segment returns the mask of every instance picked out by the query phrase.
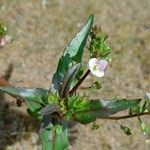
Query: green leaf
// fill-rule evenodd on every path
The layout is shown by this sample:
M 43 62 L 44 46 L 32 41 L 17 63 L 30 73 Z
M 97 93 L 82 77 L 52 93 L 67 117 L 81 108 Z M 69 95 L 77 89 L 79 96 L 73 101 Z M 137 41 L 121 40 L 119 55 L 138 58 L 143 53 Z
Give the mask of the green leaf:
M 24 99 L 25 100 L 28 107 L 32 112 L 36 111 L 36 110 L 41 108 L 46 105 L 48 97 L 48 90 L 40 88 L 31 88 L 33 89 L 28 88 L 24 88 L 8 87 L 0 87 L 0 91 L 3 92 L 7 93 L 8 94 L 20 97 Z
M 144 135 L 147 135 L 149 133 L 149 129 L 148 125 L 143 122 L 141 122 L 140 127 L 141 125 L 141 130 Z
M 55 104 L 49 104 L 45 107 L 41 109 L 39 113 L 43 115 L 46 115 L 54 113 L 55 111 L 59 112 L 60 111 L 60 107 L 58 103 L 53 103 Z
M 137 99 L 131 100 L 122 99 L 120 100 L 92 100 L 85 104 L 84 106 L 80 107 L 80 111 L 79 109 L 73 113 L 73 118 L 83 124 L 87 124 L 92 122 L 96 120 L 96 118 L 104 118 L 116 113 L 120 111 L 125 110 L 129 108 L 131 108 L 135 106 L 140 103 L 141 99 Z
M 132 114 L 141 113 L 141 104 L 140 103 L 136 105 L 136 106 L 129 109 L 129 114 L 131 115 Z
M 150 133 L 150 129 L 148 125 L 141 120 L 139 116 L 138 118 L 139 122 L 141 131 L 144 135 L 148 135 Z
M 78 63 L 80 63 L 82 59 L 83 51 L 84 47 L 86 43 L 86 41 L 91 30 L 93 24 L 94 18 L 94 17 L 92 14 L 88 19 L 86 24 L 83 27 L 79 33 L 75 36 L 70 43 L 66 48 L 63 55 L 65 56 L 65 55 L 69 54 L 71 58 L 73 58 L 74 61 Z
M 7 34 L 8 30 L 7 30 L 6 26 L 5 26 L 2 24 L 0 24 L 0 36 L 3 36 Z
M 130 135 L 132 134 L 129 127 L 125 126 L 120 124 L 120 128 L 125 134 L 129 136 Z
M 59 90 L 60 96 L 60 97 L 65 98 L 63 97 L 67 96 L 67 94 L 68 94 L 71 87 L 71 83 L 75 78 L 80 68 L 80 64 L 77 64 L 75 65 L 69 70 L 64 78 L 60 87 L 60 92 Z
M 50 123 L 48 126 L 42 129 L 41 129 L 40 133 L 40 137 L 42 142 L 42 146 L 43 150 L 66 150 L 69 144 L 68 139 L 68 129 L 63 126 L 59 125 L 55 125 L 54 127 L 54 125 Z
M 42 120 L 43 117 L 42 114 L 39 113 L 40 109 L 37 109 L 33 111 L 30 111 L 32 110 L 28 108 L 27 111 L 31 117 L 32 117 L 37 120 Z
M 57 70 L 54 75 L 52 81 L 51 92 L 55 93 L 57 92 L 58 94 L 60 84 L 65 76 L 67 72 L 73 65 L 73 60 L 76 63 L 81 63 L 83 54 L 83 52 L 87 39 L 93 24 L 94 18 L 94 16 L 92 15 L 88 18 L 87 22 L 80 31 L 80 32 L 76 34 L 76 36 L 72 39 L 70 43 L 66 48 L 64 51 L 62 56 L 59 61 L 58 65 Z

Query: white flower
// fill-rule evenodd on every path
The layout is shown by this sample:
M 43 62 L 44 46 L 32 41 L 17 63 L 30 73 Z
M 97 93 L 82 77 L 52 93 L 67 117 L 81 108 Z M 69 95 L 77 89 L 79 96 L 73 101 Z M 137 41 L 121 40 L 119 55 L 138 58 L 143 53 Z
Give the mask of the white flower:
M 104 71 L 107 65 L 107 61 L 105 60 L 100 60 L 100 62 L 97 58 L 93 58 L 89 60 L 89 62 L 88 67 L 92 74 L 98 77 L 103 77 L 105 73 Z

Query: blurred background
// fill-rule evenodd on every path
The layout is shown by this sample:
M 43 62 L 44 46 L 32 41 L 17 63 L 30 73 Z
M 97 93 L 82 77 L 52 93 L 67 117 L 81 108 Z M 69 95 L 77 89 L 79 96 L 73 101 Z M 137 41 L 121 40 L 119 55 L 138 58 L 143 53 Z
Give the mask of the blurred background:
M 83 25 L 90 14 L 94 14 L 95 18 L 95 24 L 102 27 L 102 30 L 109 35 L 108 43 L 111 46 L 112 52 L 111 56 L 112 60 L 107 68 L 106 76 L 100 79 L 94 78 L 91 76 L 87 78 L 85 85 L 90 85 L 95 79 L 100 81 L 102 84 L 102 89 L 97 92 L 99 93 L 88 93 L 92 98 L 108 99 L 116 97 L 119 98 L 144 98 L 146 90 L 150 92 L 150 1 L 148 0 L 93 0 L 50 0 L 0 0 L 0 22 L 6 25 L 12 38 L 12 42 L 0 49 L 0 75 L 3 75 L 9 64 L 13 62 L 14 68 L 10 81 L 11 85 L 22 87 L 38 87 L 49 88 L 53 73 L 54 73 L 57 66 L 58 60 L 62 53 L 65 47 L 73 36 L 78 32 Z M 71 150 L 143 150 L 150 150 L 150 135 L 143 135 L 139 129 L 139 125 L 137 119 L 126 119 L 121 122 L 131 128 L 132 135 L 128 137 L 121 131 L 117 122 L 99 119 L 95 122 L 100 125 L 99 129 L 92 131 L 91 128 L 91 124 L 86 126 L 82 125 L 78 125 L 74 128 L 78 128 L 77 137 L 72 143 L 70 147 Z M 0 150 L 8 149 L 9 150 L 23 150 L 21 149 L 36 150 L 41 149 L 40 143 L 38 135 L 39 125 L 36 121 L 29 117 L 25 110 L 24 103 L 21 108 L 16 106 L 15 99 L 5 94 L 5 98 L 1 98 L 0 111 Z M 150 125 L 149 116 L 144 116 L 143 119 Z M 89 57 L 88 52 L 85 55 L 85 65 L 88 61 Z

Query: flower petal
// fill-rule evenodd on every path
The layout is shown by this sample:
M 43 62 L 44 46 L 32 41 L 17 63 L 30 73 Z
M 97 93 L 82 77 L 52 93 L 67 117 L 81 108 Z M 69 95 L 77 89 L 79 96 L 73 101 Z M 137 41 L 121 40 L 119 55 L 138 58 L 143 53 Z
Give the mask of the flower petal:
M 96 70 L 95 71 L 91 71 L 93 75 L 97 76 L 98 77 L 103 77 L 105 75 L 104 71 Z
M 108 63 L 106 60 L 100 60 L 99 63 L 99 68 L 100 70 L 104 70 L 106 67 Z
M 98 77 L 103 77 L 105 73 L 104 70 L 105 69 L 107 65 L 107 61 L 105 60 L 101 60 L 100 62 L 97 58 L 93 58 L 89 60 L 88 67 L 92 74 Z
M 98 59 L 94 58 L 92 58 L 89 60 L 88 67 L 90 70 L 93 69 L 94 66 L 99 62 Z

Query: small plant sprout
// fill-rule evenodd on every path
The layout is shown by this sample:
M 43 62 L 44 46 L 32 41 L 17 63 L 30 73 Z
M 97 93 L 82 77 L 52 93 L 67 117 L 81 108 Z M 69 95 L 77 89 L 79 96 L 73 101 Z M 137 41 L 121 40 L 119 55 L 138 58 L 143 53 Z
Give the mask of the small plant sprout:
M 90 71 L 92 72 L 92 74 L 98 77 L 103 77 L 105 73 L 104 71 L 107 65 L 107 61 L 105 60 L 100 60 L 99 62 L 99 60 L 95 58 L 91 58 L 89 61 L 89 62 L 88 66 Z
M 0 91 L 12 95 L 22 98 L 25 102 L 27 106 L 27 110 L 30 115 L 41 122 L 41 128 L 39 132 L 43 150 L 63 150 L 67 149 L 69 145 L 68 136 L 68 130 L 70 122 L 77 122 L 85 125 L 93 122 L 93 130 L 97 129 L 99 126 L 95 123 L 96 119 L 105 119 L 118 120 L 130 118 L 137 117 L 140 122 L 140 127 L 144 134 L 149 133 L 149 128 L 147 128 L 146 124 L 141 120 L 140 116 L 146 115 L 150 115 L 150 101 L 147 99 L 135 98 L 137 99 L 129 99 L 123 98 L 121 99 L 115 98 L 103 100 L 104 99 L 95 99 L 93 96 L 91 100 L 85 90 L 84 95 L 79 92 L 79 87 L 86 78 L 90 73 L 98 77 L 103 77 L 105 74 L 105 69 L 110 58 L 111 48 L 107 45 L 106 41 L 108 37 L 101 29 L 97 27 L 93 27 L 94 19 L 94 15 L 90 15 L 86 23 L 66 47 L 61 57 L 60 57 L 56 71 L 53 76 L 51 84 L 48 89 L 38 88 L 31 88 L 9 87 L 0 87 Z M 87 70 L 83 70 L 83 53 L 86 46 L 86 42 L 90 40 L 90 45 L 88 49 L 90 53 L 90 58 Z M 119 126 L 123 132 L 124 132 L 128 135 L 131 135 L 130 129 L 119 122 Z M 96 81 L 88 88 L 101 89 L 101 84 Z M 128 113 L 125 115 L 119 115 L 119 111 L 128 110 Z M 5 39 L 2 44 L 3 45 L 7 40 Z

